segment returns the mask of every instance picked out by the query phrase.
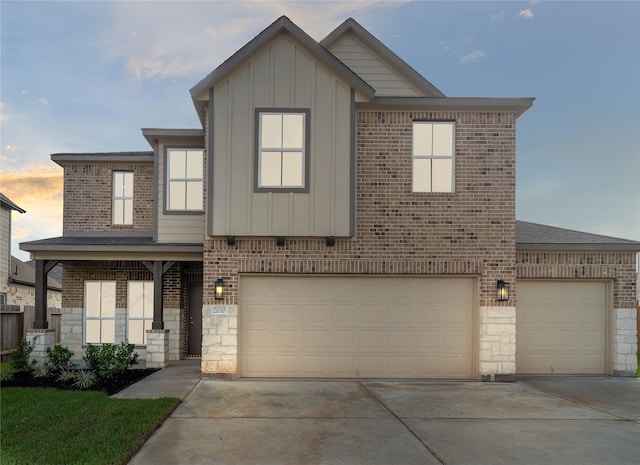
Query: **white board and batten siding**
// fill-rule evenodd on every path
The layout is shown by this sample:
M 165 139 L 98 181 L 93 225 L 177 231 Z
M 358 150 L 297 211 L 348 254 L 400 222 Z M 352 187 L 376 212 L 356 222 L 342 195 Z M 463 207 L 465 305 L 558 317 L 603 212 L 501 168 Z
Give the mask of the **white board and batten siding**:
M 359 42 L 350 34 L 346 34 L 330 47 L 331 54 L 333 54 L 371 86 L 375 89 L 376 96 L 381 97 L 419 97 L 424 95 L 366 47 Z
M 215 217 L 212 232 L 214 236 L 237 235 L 260 236 L 349 236 L 351 211 L 350 192 L 351 161 L 350 154 L 351 89 L 349 85 L 332 74 L 290 36 L 283 34 L 255 53 L 227 79 L 214 86 L 213 151 L 213 183 L 210 200 Z M 309 109 L 310 115 L 309 192 L 254 192 L 255 122 L 255 108 Z
M 159 144 L 158 166 L 157 221 L 157 241 L 168 243 L 203 243 L 204 239 L 205 225 L 205 214 L 167 214 L 164 210 L 166 199 L 166 178 L 165 147 L 198 146 L 197 141 L 187 143 L 183 140 L 171 141 L 169 140 L 164 143 Z

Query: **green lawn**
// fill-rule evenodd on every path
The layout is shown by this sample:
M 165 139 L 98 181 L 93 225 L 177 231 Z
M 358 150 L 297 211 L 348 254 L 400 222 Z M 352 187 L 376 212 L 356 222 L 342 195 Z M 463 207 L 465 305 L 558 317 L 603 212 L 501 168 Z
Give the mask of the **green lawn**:
M 27 464 L 126 464 L 137 450 L 171 413 L 181 401 L 174 398 L 152 399 L 113 399 L 103 393 L 90 391 L 64 391 L 48 388 L 1 388 L 0 393 L 0 415 L 2 428 L 0 454 L 0 465 Z

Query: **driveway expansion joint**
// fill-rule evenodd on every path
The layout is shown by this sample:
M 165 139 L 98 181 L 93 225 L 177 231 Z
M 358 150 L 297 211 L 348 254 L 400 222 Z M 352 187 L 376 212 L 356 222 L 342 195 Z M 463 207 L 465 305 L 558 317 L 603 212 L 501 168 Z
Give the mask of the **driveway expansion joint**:
M 443 459 L 424 441 L 410 428 L 406 422 L 394 412 L 380 399 L 361 382 L 356 382 L 360 389 L 370 398 L 384 410 L 387 412 L 401 424 L 409 434 L 413 437 L 424 447 L 425 451 L 435 458 L 441 465 L 446 465 Z

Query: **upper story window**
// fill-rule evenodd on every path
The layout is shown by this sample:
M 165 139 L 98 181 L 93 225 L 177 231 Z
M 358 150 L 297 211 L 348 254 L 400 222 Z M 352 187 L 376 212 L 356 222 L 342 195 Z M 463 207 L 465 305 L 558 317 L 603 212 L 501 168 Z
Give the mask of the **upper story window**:
M 168 148 L 166 154 L 167 161 L 166 164 L 167 169 L 166 210 L 175 212 L 180 211 L 203 211 L 203 186 L 204 152 L 202 149 L 190 148 Z
M 256 181 L 255 186 L 257 191 L 293 191 L 304 192 L 308 191 L 309 122 L 309 110 L 293 109 L 289 110 L 275 109 L 258 109 L 256 125 Z
M 413 151 L 412 155 L 413 169 L 413 192 L 454 192 L 455 183 L 454 178 L 454 152 L 455 122 L 435 122 L 413 121 Z
M 113 191 L 112 214 L 112 221 L 114 225 L 129 225 L 133 224 L 133 172 L 113 171 Z

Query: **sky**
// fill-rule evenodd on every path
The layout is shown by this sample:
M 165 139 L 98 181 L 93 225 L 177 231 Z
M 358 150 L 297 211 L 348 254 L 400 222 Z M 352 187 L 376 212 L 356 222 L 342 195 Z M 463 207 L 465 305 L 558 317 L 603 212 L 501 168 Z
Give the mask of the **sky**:
M 62 168 L 51 161 L 50 154 L 151 150 L 141 133 L 141 128 L 196 128 L 200 125 L 188 90 L 280 16 L 286 15 L 318 42 L 351 16 L 445 94 L 451 97 L 536 97 L 533 105 L 517 122 L 517 219 L 525 221 L 640 241 L 640 1 L 613 2 L 545 1 L 460 2 L 416 1 L 299 2 L 127 1 L 0 1 L 0 190 L 28 213 L 13 213 L 12 254 L 25 261 L 29 254 L 20 251 L 17 243 L 62 235 Z

